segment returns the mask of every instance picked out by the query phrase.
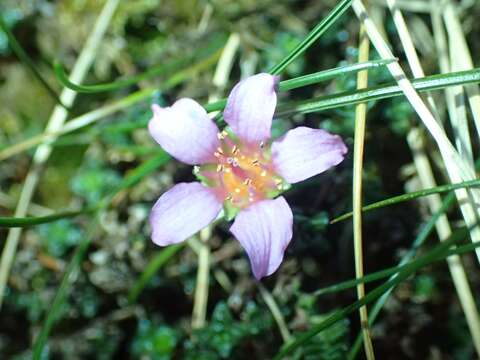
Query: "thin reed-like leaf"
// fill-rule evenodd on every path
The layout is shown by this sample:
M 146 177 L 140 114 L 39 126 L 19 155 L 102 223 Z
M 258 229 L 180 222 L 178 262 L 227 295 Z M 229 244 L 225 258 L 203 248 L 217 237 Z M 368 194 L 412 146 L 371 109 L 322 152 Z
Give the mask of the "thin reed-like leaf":
M 480 186 L 480 180 L 471 180 L 463 182 L 454 184 L 443 185 L 432 188 L 417 191 L 393 197 L 373 203 L 363 207 L 362 210 L 363 212 L 372 210 L 392 205 L 406 201 L 412 200 L 417 198 L 434 194 L 448 192 L 458 189 L 465 188 Z M 349 212 L 337 217 L 333 219 L 330 223 L 332 224 L 346 219 L 352 216 L 353 212 Z
M 350 6 L 353 0 L 342 0 L 312 31 L 308 34 L 306 38 L 291 51 L 282 61 L 272 68 L 269 72 L 274 75 L 279 74 L 291 63 L 308 49 L 315 41 L 337 21 L 344 13 Z
M 35 64 L 32 60 L 28 55 L 16 38 L 7 25 L 0 13 L 0 28 L 6 35 L 8 39 L 10 47 L 15 54 L 18 58 L 31 72 L 44 87 L 48 94 L 54 99 L 56 103 L 68 110 L 68 107 L 62 103 L 59 95 L 50 85 L 45 79 L 37 68 Z

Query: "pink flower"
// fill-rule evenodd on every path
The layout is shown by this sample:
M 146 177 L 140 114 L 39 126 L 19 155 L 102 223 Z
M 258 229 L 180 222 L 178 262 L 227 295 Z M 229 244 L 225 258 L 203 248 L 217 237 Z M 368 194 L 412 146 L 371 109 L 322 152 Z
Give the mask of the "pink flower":
M 246 79 L 235 86 L 228 99 L 224 114 L 229 129 L 220 132 L 203 108 L 194 100 L 185 98 L 177 101 L 170 107 L 162 108 L 154 104 L 152 108 L 154 114 L 148 125 L 150 134 L 164 149 L 181 162 L 195 166 L 195 173 L 202 182 L 179 183 L 159 198 L 151 211 L 150 220 L 153 242 L 161 246 L 182 242 L 215 220 L 224 208 L 227 219 L 235 218 L 230 230 L 248 254 L 254 276 L 259 279 L 275 272 L 283 260 L 284 252 L 292 237 L 293 216 L 290 207 L 280 194 L 292 183 L 299 182 L 322 172 L 340 163 L 348 150 L 340 137 L 319 129 L 299 127 L 289 131 L 282 137 L 271 142 L 271 126 L 277 99 L 275 89 L 277 78 L 262 72 Z

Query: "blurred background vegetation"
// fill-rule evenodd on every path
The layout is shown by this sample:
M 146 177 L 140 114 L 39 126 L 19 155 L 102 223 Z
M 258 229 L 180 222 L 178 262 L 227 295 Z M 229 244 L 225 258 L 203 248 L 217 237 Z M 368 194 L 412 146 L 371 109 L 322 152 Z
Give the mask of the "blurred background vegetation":
M 163 165 L 131 187 L 120 191 L 96 222 L 87 215 L 27 228 L 23 232 L 10 275 L 0 315 L 0 359 L 30 359 L 33 342 L 38 335 L 75 247 L 88 235 L 92 242 L 81 262 L 43 354 L 45 359 L 270 359 L 284 342 L 264 296 L 272 294 L 292 336 L 296 336 L 322 320 L 331 312 L 356 300 L 354 290 L 316 297 L 312 294 L 316 289 L 354 277 L 351 222 L 328 225 L 330 219 L 351 209 L 352 154 L 339 167 L 292 188 L 286 196 L 294 211 L 294 237 L 279 272 L 264 280 L 262 291 L 251 276 L 248 260 L 224 222 L 215 228 L 209 241 L 212 250 L 206 327 L 192 331 L 191 318 L 197 271 L 197 254 L 191 246 L 177 249 L 137 294 L 131 295 L 141 276 L 163 250 L 150 242 L 147 218 L 154 201 L 175 182 L 194 180 L 191 168 L 165 158 Z M 79 94 L 69 114 L 69 120 L 147 88 L 158 89 L 145 99 L 59 138 L 41 176 L 29 213 L 34 216 L 97 205 L 136 168 L 161 152 L 146 130 L 152 103 L 168 104 L 185 95 L 206 104 L 211 96 L 224 97 L 239 79 L 256 72 L 265 71 L 283 59 L 336 4 L 336 0 L 239 0 L 137 0 L 121 1 L 98 50 L 84 84 L 109 82 L 163 66 L 158 75 L 121 89 L 92 94 Z M 445 263 L 422 269 L 421 273 L 398 286 L 371 332 L 378 359 L 470 359 L 475 357 L 472 342 Z M 59 93 L 62 88 L 52 69 L 56 59 L 71 70 L 105 2 L 90 0 L 3 0 L 0 4 L 0 15 L 48 83 Z M 405 136 L 416 116 L 403 97 L 369 103 L 365 151 L 364 200 L 368 203 L 419 188 Z M 0 30 L 0 151 L 43 132 L 55 103 L 43 86 L 13 53 L 6 34 Z M 409 202 L 366 214 L 364 222 L 364 251 L 366 274 L 393 265 L 410 246 L 427 214 L 423 202 Z M 282 74 L 283 80 L 357 61 L 359 24 L 351 10 Z M 309 359 L 344 359 L 360 328 L 356 313 L 313 338 L 295 357 Z M 354 108 L 349 106 L 312 114 L 300 114 L 276 118 L 273 131 L 278 135 L 299 124 L 323 128 L 341 135 L 352 150 L 354 127 Z M 12 216 L 34 153 L 34 147 L 4 160 L 0 166 L 0 216 Z M 431 35 L 429 13 L 405 12 L 427 74 L 439 73 Z M 351 75 L 281 94 L 281 100 L 298 100 L 355 89 L 356 77 Z M 480 57 L 480 3 L 463 1 L 462 22 L 474 59 Z M 232 33 L 239 34 L 240 43 L 226 84 L 217 86 L 212 82 L 219 53 Z M 395 54 L 402 56 L 387 7 L 374 0 L 372 10 L 393 43 Z M 480 291 L 480 273 L 473 255 L 463 257 L 475 295 Z M 380 68 L 370 71 L 370 85 L 390 81 L 387 70 Z M 0 239 L 5 240 L 9 229 L 0 229 Z M 459 220 L 458 209 L 450 214 Z M 436 243 L 435 235 L 427 241 Z

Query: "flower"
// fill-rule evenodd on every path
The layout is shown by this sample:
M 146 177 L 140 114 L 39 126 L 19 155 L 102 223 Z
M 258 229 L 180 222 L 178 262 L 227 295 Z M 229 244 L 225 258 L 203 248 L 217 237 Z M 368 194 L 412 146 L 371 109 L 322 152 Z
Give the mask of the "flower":
M 277 77 L 262 72 L 243 80 L 234 87 L 228 99 L 224 112 L 224 118 L 229 127 L 221 132 L 200 105 L 192 99 L 182 98 L 169 107 L 152 106 L 153 116 L 148 125 L 150 134 L 168 153 L 181 162 L 196 166 L 194 172 L 202 182 L 181 183 L 164 193 L 154 205 L 150 215 L 153 242 L 161 246 L 182 242 L 215 220 L 224 208 L 227 219 L 235 219 L 230 230 L 248 254 L 254 276 L 259 279 L 275 272 L 282 262 L 285 250 L 292 238 L 293 214 L 284 197 L 279 196 L 290 184 L 299 182 L 322 172 L 338 164 L 344 159 L 347 149 L 340 137 L 319 129 L 299 127 L 289 131 L 282 137 L 272 142 L 270 138 L 272 120 L 277 101 L 276 90 Z

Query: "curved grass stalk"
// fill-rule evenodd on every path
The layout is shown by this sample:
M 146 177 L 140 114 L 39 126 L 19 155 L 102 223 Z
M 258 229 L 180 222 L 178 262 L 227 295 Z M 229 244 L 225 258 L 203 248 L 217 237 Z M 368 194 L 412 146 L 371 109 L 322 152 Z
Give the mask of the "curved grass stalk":
M 179 60 L 176 59 L 168 63 L 158 65 L 140 74 L 118 80 L 108 83 L 89 85 L 83 85 L 72 82 L 69 79 L 62 64 L 57 60 L 54 64 L 54 71 L 59 82 L 65 87 L 80 93 L 87 93 L 91 94 L 95 93 L 106 92 L 121 89 L 129 86 L 134 85 L 143 80 L 162 75 L 177 72 L 182 68 L 186 67 L 193 63 L 197 62 L 199 58 L 201 59 L 209 56 L 222 49 L 225 43 L 223 36 L 217 37 L 208 41 L 204 49 L 199 45 L 200 52 L 186 55 Z
M 32 60 L 28 55 L 12 33 L 0 14 L 0 28 L 7 36 L 10 47 L 15 54 L 18 58 L 31 72 L 44 87 L 49 95 L 56 103 L 64 108 L 64 109 L 69 110 L 69 106 L 65 105 L 60 98 L 57 92 L 55 91 L 41 74 Z

